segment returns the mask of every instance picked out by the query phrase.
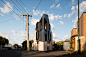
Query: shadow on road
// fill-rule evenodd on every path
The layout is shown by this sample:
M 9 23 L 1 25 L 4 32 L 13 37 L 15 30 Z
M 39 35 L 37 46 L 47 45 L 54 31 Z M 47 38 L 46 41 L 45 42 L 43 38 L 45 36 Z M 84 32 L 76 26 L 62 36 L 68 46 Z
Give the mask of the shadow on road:
M 71 54 L 67 54 L 59 56 L 54 56 L 57 57 L 86 57 L 86 56 L 82 55 L 83 54 L 79 55 L 78 53 L 75 52 Z
M 86 57 L 86 56 L 83 55 L 79 55 L 77 53 L 67 54 L 65 50 L 65 55 L 63 50 L 46 51 L 46 52 L 34 51 L 38 53 L 29 54 L 27 53 L 27 54 L 24 54 L 24 56 L 23 57 Z M 54 55 L 52 53 L 57 53 Z M 59 54 L 62 54 L 62 55 L 59 55 Z M 58 54 L 57 56 L 56 54 Z M 42 54 L 40 55 L 40 54 Z M 62 53 L 63 53 L 63 54 Z M 49 55 L 50 54 L 50 55 Z
M 22 49 L 18 49 L 14 50 L 4 50 L 0 51 L 0 57 L 21 57 L 22 53 L 24 50 Z

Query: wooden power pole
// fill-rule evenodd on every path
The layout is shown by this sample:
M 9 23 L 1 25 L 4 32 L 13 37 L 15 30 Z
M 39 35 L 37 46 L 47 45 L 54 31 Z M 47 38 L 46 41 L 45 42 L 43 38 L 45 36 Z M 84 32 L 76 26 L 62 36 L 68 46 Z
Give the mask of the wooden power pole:
M 28 15 L 24 15 L 22 16 L 27 16 L 27 51 L 29 51 L 29 20 L 28 20 L 30 15 L 31 18 L 33 16 L 31 15 L 26 14 Z

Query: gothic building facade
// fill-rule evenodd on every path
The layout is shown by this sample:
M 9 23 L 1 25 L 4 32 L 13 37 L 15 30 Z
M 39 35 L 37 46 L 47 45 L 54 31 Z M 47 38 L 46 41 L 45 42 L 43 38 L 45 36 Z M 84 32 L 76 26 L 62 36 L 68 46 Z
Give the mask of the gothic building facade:
M 36 23 L 36 28 L 34 32 L 34 43 L 32 44 L 32 48 L 33 50 L 44 51 L 52 50 L 52 36 L 51 27 L 49 21 L 48 15 L 44 14 L 42 15 L 44 16 L 42 16 L 40 21 Z

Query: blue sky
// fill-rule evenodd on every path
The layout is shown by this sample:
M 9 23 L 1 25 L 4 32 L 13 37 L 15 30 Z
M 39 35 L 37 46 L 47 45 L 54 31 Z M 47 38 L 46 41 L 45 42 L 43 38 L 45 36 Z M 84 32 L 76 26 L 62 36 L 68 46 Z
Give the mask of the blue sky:
M 29 14 L 33 16 L 29 18 L 29 31 L 30 39 L 29 37 L 30 41 L 32 39 L 34 39 L 34 31 L 36 27 L 35 25 L 37 21 L 38 22 L 40 20 L 43 14 L 48 14 L 50 23 L 51 25 L 51 27 L 53 35 L 53 40 L 57 41 L 66 40 L 64 39 L 69 39 L 71 35 L 71 31 L 72 29 L 77 27 L 77 24 L 76 24 L 78 17 L 77 19 L 78 9 L 77 11 L 78 0 L 44 0 L 40 1 L 42 0 L 20 0 L 22 1 L 18 0 L 17 1 L 15 0 L 2 0 L 2 1 L 0 0 L 0 36 L 7 37 L 5 38 L 9 39 L 9 43 L 13 45 L 13 44 L 18 43 L 20 46 L 22 42 L 27 39 L 27 31 L 25 30 L 26 24 L 27 23 L 22 20 L 25 20 L 26 22 L 26 17 L 20 16 L 20 17 L 13 12 L 16 12 L 18 14 L 24 15 L 22 14 L 27 14 L 28 11 L 28 15 Z M 80 17 L 82 13 L 85 12 L 86 12 L 86 0 L 80 0 L 80 4 L 79 2 L 80 8 Z M 3 2 L 6 4 L 5 6 L 3 3 Z M 38 8 L 37 6 L 38 4 L 39 4 Z M 40 5 L 39 3 L 41 1 Z M 22 3 L 23 1 L 23 5 Z M 35 8 L 37 7 L 37 9 Z M 8 6 L 10 7 L 7 7 Z

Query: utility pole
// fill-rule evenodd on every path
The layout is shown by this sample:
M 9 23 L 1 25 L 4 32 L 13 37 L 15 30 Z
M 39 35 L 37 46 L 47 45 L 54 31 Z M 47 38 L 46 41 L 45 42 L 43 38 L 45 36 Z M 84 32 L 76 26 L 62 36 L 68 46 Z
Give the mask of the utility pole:
M 78 1 L 78 52 L 80 56 L 80 43 L 79 32 L 79 0 Z
M 24 15 L 22 16 L 27 16 L 27 51 L 29 51 L 29 20 L 28 20 L 30 15 L 31 18 L 33 16 L 31 15 L 26 14 L 28 15 Z

